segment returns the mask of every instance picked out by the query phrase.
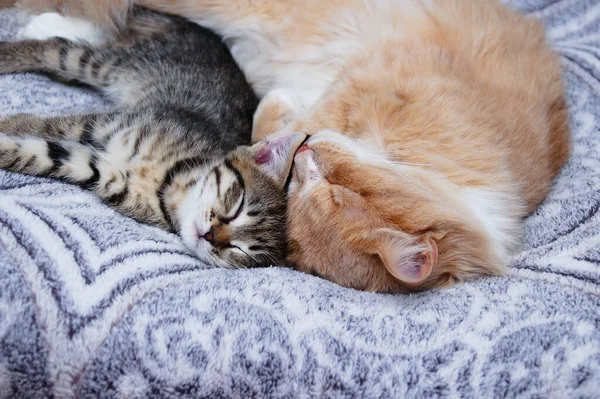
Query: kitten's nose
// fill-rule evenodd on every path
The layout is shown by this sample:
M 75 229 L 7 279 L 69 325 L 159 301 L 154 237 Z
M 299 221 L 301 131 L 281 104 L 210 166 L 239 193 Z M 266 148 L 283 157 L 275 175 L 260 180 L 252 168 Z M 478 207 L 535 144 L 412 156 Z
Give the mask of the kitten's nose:
M 215 242 L 215 237 L 214 228 L 212 228 L 201 237 L 212 244 L 216 243 Z

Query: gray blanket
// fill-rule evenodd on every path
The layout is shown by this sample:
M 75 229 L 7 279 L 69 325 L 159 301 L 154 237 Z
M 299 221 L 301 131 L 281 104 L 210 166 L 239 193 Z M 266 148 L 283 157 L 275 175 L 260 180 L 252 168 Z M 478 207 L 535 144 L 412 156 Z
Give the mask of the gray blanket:
M 144 398 L 303 398 L 307 397 L 364 398 L 369 397 L 422 398 L 445 397 L 486 398 L 510 397 L 539 398 L 600 397 L 600 32 L 600 2 L 596 0 L 514 0 L 514 6 L 545 21 L 550 39 L 563 58 L 574 139 L 574 152 L 547 201 L 528 219 L 524 251 L 512 261 L 511 275 L 501 278 L 487 278 L 446 289 L 411 295 L 383 295 L 352 291 L 309 275 L 278 267 L 253 270 L 227 270 L 206 266 L 189 256 L 176 236 L 137 223 L 110 210 L 94 196 L 78 188 L 51 180 L 0 172 L 0 398 Z M 108 106 L 93 91 L 63 86 L 44 77 L 29 74 L 0 77 L 0 117 L 23 111 L 46 115 L 93 111 Z M 0 14 L 0 40 L 12 39 L 27 17 L 14 13 Z

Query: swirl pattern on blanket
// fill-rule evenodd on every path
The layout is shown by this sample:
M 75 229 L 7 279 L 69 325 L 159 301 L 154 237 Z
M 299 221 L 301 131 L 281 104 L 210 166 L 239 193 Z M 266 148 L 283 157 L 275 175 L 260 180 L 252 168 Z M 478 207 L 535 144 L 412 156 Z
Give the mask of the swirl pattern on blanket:
M 280 268 L 235 271 L 207 267 L 188 254 L 176 236 L 137 223 L 110 210 L 92 195 L 78 188 L 47 179 L 28 177 L 0 171 L 0 398 L 74 397 L 127 398 L 156 397 L 284 397 L 594 397 L 600 390 L 600 167 L 600 44 L 596 38 L 600 28 L 600 4 L 595 0 L 513 0 L 511 4 L 545 22 L 550 40 L 563 59 L 574 140 L 573 155 L 556 182 L 548 200 L 527 220 L 526 247 L 512 262 L 510 276 L 484 279 L 446 289 L 411 295 L 379 295 L 345 289 L 315 277 Z M 25 111 L 42 115 L 83 112 L 109 106 L 88 89 L 63 86 L 39 75 L 0 76 L 0 117 Z M 0 40 L 12 39 L 28 18 L 11 11 L 0 15 Z

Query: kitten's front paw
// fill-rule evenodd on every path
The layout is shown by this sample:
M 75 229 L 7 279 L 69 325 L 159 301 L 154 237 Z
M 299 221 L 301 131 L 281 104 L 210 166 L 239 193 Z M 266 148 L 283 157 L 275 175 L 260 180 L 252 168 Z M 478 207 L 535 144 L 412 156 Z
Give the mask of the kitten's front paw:
M 14 73 L 15 46 L 14 42 L 0 41 L 0 74 L 5 74 Z
M 302 109 L 301 105 L 294 93 L 287 89 L 276 89 L 269 92 L 261 101 L 254 115 L 252 137 L 252 142 L 255 143 L 263 140 L 269 136 L 279 132 L 295 120 Z
M 14 162 L 14 161 L 17 156 L 18 146 L 14 139 L 4 134 L 0 130 L 0 169 L 5 169 Z
M 60 37 L 71 41 L 95 45 L 101 45 L 105 43 L 107 39 L 106 33 L 92 23 L 83 19 L 72 17 L 68 17 L 55 13 L 44 13 L 33 17 L 27 25 L 19 31 L 18 38 L 21 40 L 27 39 L 34 40 L 47 40 L 54 37 Z
M 43 127 L 43 120 L 35 115 L 27 114 L 15 114 L 2 119 L 0 119 L 0 133 L 4 133 L 5 135 L 20 136 L 35 136 Z

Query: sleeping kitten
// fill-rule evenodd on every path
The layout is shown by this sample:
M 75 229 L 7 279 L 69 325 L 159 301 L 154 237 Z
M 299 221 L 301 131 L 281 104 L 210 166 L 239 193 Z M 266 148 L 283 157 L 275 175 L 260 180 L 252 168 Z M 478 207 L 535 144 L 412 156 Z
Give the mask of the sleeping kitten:
M 45 41 L 0 42 L 0 74 L 31 71 L 48 73 L 67 81 L 78 81 L 98 88 L 118 105 L 119 109 L 113 112 L 43 118 L 30 115 L 15 115 L 0 121 L 0 168 L 21 173 L 57 178 L 89 188 L 118 211 L 140 221 L 180 234 L 184 242 L 202 260 L 215 265 L 245 267 L 282 263 L 285 257 L 285 179 L 289 172 L 294 151 L 304 139 L 303 133 L 246 147 L 250 139 L 252 116 L 258 101 L 220 38 L 209 31 L 185 20 L 135 8 L 128 21 L 128 33 L 123 40 L 98 47 L 91 47 L 56 38 Z

